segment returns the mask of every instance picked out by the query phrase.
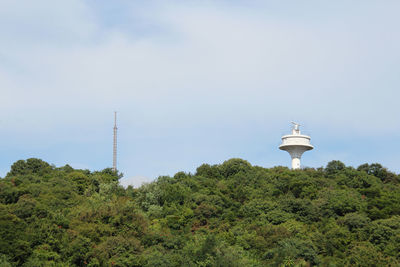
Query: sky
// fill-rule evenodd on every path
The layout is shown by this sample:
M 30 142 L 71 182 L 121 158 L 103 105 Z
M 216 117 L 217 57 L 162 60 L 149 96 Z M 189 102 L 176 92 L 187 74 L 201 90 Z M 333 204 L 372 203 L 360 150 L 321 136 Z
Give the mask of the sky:
M 380 163 L 395 173 L 400 173 L 400 34 L 399 1 L 267 1 L 236 0 L 196 1 L 70 0 L 66 1 L 44 0 L 0 0 L 0 176 L 5 177 L 14 161 L 33 157 L 42 159 L 58 167 L 68 164 L 79 169 L 100 170 L 112 166 L 112 134 L 114 110 L 118 112 L 118 169 L 124 174 L 121 184 L 139 186 L 162 175 L 172 175 L 180 171 L 193 173 L 202 163 L 219 164 L 230 158 L 243 158 L 252 164 L 265 167 L 290 166 L 290 154 L 278 149 L 282 135 L 290 132 L 292 121 L 300 122 L 303 133 L 309 134 L 315 149 L 303 154 L 302 166 L 322 167 L 332 160 L 339 160 L 350 166 L 356 167 L 364 163 Z

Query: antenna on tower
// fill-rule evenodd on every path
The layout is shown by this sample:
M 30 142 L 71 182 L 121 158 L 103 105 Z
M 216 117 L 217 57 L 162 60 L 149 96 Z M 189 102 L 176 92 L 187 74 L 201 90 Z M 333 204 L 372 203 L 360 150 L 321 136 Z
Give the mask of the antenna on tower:
M 113 137 L 113 167 L 112 169 L 115 173 L 117 170 L 117 128 L 117 113 L 115 110 L 114 115 L 114 120 Z

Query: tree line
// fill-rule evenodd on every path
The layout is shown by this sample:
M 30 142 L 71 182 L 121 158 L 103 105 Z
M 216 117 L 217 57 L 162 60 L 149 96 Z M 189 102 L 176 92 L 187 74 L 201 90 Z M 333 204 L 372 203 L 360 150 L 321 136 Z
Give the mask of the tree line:
M 172 177 L 163 176 L 138 188 L 123 187 L 118 183 L 122 175 L 108 168 L 101 171 L 78 170 L 68 166 L 56 167 L 38 159 L 32 158 L 15 162 L 6 176 L 0 180 L 0 266 L 276 266 L 400 266 L 400 176 L 377 164 L 364 164 L 355 169 L 339 161 L 330 161 L 325 168 L 293 170 L 283 167 L 265 168 L 253 165 L 243 159 L 231 159 L 217 165 L 202 164 L 194 174 L 179 172 Z

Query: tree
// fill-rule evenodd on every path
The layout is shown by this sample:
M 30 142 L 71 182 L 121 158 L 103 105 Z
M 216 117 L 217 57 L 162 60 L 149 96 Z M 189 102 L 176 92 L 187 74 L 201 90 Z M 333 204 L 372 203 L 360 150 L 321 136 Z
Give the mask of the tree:
M 8 177 L 0 180 L 0 266 L 138 266 L 358 266 L 398 266 L 400 246 L 400 185 L 389 177 L 389 172 L 379 165 L 370 165 L 355 169 L 337 161 L 330 162 L 325 169 L 307 169 L 294 172 L 285 167 L 265 168 L 254 166 L 242 159 L 231 159 L 213 166 L 204 164 L 197 168 L 196 175 L 180 171 L 172 176 L 162 176 L 155 181 L 137 188 L 123 188 L 118 181 L 119 175 L 108 168 L 102 171 L 76 170 L 69 166 L 55 168 L 37 158 L 14 162 Z
M 380 179 L 384 182 L 390 182 L 399 183 L 399 177 L 393 173 L 389 171 L 380 164 L 379 163 L 375 163 L 371 164 L 366 163 L 361 165 L 356 169 L 360 171 L 365 171 L 367 174 L 372 175 L 379 178 Z
M 10 171 L 7 175 L 7 177 L 19 175 L 36 174 L 42 175 L 52 170 L 52 167 L 46 162 L 36 158 L 30 158 L 25 161 L 26 160 L 20 160 L 16 162 L 11 166 L 11 170 Z
M 330 175 L 336 174 L 341 171 L 345 169 L 346 168 L 345 164 L 340 161 L 336 160 L 333 160 L 328 163 L 325 169 L 326 173 Z

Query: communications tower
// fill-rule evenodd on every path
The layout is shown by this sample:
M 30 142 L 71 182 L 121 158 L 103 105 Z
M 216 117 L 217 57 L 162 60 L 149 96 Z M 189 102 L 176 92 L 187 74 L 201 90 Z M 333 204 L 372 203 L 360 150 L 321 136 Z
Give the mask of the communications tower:
M 314 147 L 310 143 L 310 136 L 302 135 L 299 128 L 300 124 L 292 122 L 293 126 L 291 134 L 282 136 L 282 143 L 279 147 L 279 149 L 286 151 L 289 153 L 292 159 L 292 169 L 300 169 L 300 160 L 302 155 L 305 151 L 312 150 Z
M 112 170 L 115 172 L 117 171 L 117 128 L 117 112 L 114 112 L 114 120 L 113 137 L 113 166 Z

